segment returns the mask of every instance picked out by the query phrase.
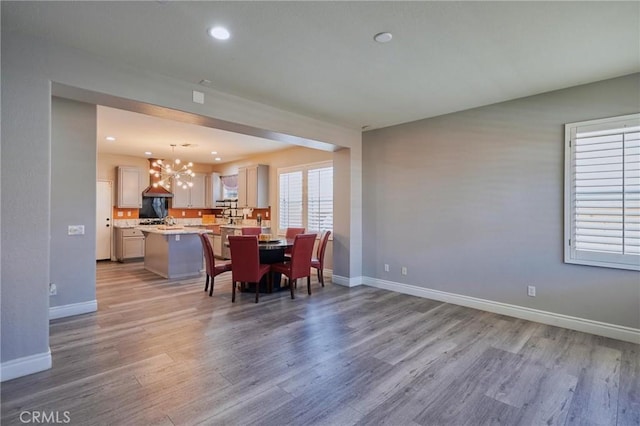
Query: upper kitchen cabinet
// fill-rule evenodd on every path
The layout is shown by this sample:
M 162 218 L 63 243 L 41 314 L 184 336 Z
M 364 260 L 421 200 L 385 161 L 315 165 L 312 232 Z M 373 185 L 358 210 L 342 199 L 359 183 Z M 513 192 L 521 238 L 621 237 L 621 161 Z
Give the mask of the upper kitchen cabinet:
M 192 179 L 193 186 L 186 189 L 179 187 L 172 188 L 173 193 L 172 208 L 206 208 L 206 190 L 205 175 L 201 174 L 196 174 Z
M 138 167 L 132 166 L 117 166 L 117 178 L 118 182 L 117 187 L 117 208 L 142 208 L 142 189 L 140 184 L 142 171 Z
M 238 169 L 238 207 L 267 208 L 269 204 L 268 195 L 268 175 L 269 171 L 267 165 L 256 165 L 252 166 L 242 167 Z

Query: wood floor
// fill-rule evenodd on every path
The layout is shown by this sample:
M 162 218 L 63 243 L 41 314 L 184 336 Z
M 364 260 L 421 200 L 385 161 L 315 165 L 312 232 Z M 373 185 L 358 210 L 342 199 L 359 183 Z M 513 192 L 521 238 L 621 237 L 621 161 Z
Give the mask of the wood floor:
M 306 285 L 300 285 L 293 301 L 287 292 L 261 296 L 259 304 L 255 304 L 253 294 L 240 294 L 235 304 L 231 304 L 230 273 L 218 277 L 212 299 L 203 290 L 204 278 L 170 282 L 143 270 L 141 263 L 98 264 L 98 313 L 51 321 L 51 345 L 53 369 L 2 384 L 2 425 L 20 424 L 19 415 L 23 411 L 66 411 L 73 425 L 184 425 L 195 424 L 218 425 L 353 425 L 494 425 L 640 425 L 640 346 L 627 343 L 438 302 L 362 286 L 351 289 L 329 284 L 323 289 L 314 280 L 311 297 L 306 294 Z

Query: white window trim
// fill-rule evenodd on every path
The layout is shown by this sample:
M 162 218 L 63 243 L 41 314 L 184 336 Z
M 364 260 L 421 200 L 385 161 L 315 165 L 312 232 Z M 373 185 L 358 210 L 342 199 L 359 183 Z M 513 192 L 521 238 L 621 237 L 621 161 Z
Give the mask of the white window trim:
M 636 259 L 631 255 L 618 255 L 605 253 L 580 251 L 580 253 L 574 249 L 575 245 L 572 242 L 574 235 L 573 229 L 575 212 L 573 200 L 573 192 L 572 177 L 573 173 L 572 130 L 578 127 L 602 125 L 604 124 L 629 120 L 636 120 L 640 119 L 640 113 L 627 115 L 565 124 L 565 170 L 564 193 L 564 263 L 612 268 L 628 270 L 640 270 L 640 256 Z
M 277 228 L 277 233 L 280 237 L 286 234 L 286 229 L 280 229 L 280 213 L 279 209 L 280 205 L 280 174 L 298 171 L 303 171 L 303 182 L 306 182 L 306 174 L 309 169 L 315 169 L 320 168 L 333 167 L 333 161 L 331 160 L 302 164 L 294 166 L 290 166 L 281 168 L 277 168 L 276 173 L 277 184 L 276 185 L 277 194 L 276 203 L 276 208 L 278 209 L 275 223 Z M 306 204 L 306 195 L 307 189 L 303 183 L 303 205 Z M 332 228 L 329 240 L 333 240 L 334 233 Z M 306 219 L 303 214 L 303 222 L 305 225 L 305 229 L 307 228 Z M 316 240 L 319 240 L 321 232 L 317 234 Z M 302 211 L 306 211 L 306 207 L 305 209 Z M 335 207 L 335 200 L 334 205 Z

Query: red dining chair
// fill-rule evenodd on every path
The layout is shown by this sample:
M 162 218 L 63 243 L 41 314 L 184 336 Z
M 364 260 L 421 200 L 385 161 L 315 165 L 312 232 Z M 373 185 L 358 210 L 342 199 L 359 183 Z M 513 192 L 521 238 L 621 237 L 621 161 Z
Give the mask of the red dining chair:
M 271 264 L 271 273 L 280 273 L 288 277 L 291 296 L 294 300 L 294 287 L 298 278 L 307 277 L 307 282 L 308 294 L 311 294 L 310 282 L 311 270 L 311 258 L 313 251 L 315 240 L 317 234 L 298 234 L 295 237 L 292 249 L 291 260 L 287 262 Z
M 242 235 L 254 235 L 256 236 L 261 234 L 261 227 L 244 227 L 242 228 L 241 229 Z
M 288 239 L 294 239 L 296 235 L 305 233 L 305 228 L 287 228 L 285 238 Z M 285 251 L 285 256 L 286 260 L 290 260 L 292 248 L 286 248 Z
M 227 272 L 232 270 L 232 264 L 227 262 L 216 264 L 213 249 L 209 238 L 206 233 L 199 233 L 203 249 L 205 260 L 206 277 L 205 284 L 205 293 L 209 288 L 209 281 L 211 285 L 209 292 L 209 296 L 212 296 L 214 287 L 214 277 L 222 273 Z
M 256 290 L 255 303 L 259 302 L 259 283 L 262 277 L 267 274 L 268 283 L 269 289 L 271 286 L 271 279 L 268 273 L 270 269 L 270 265 L 266 264 L 260 264 L 258 240 L 258 236 L 228 236 L 232 260 L 232 302 L 235 302 L 236 282 L 249 283 L 254 283 Z
M 321 233 L 320 241 L 317 248 L 316 257 L 311 259 L 311 267 L 317 269 L 318 280 L 324 288 L 324 278 L 323 274 L 324 266 L 324 259 L 326 248 L 331 232 L 332 231 L 326 230 Z

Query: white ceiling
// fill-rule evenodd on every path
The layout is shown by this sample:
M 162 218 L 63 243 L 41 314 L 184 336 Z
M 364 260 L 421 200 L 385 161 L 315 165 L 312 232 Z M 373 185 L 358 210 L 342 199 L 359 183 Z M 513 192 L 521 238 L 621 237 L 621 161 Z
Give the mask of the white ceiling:
M 195 83 L 208 78 L 212 88 L 345 126 L 379 128 L 640 71 L 640 2 L 312 2 L 181 2 L 159 1 L 137 2 L 2 2 L 2 30 L 28 33 L 92 52 L 110 60 Z M 205 33 L 212 25 L 224 25 L 231 31 L 231 38 L 224 42 L 213 40 Z M 392 42 L 380 45 L 372 40 L 373 34 L 387 30 L 394 34 Z M 125 142 L 134 144 L 145 135 L 133 134 Z M 186 142 L 198 139 L 196 135 L 183 135 Z M 179 138 L 162 139 L 164 145 Z M 236 155 L 230 151 L 224 157 Z
M 289 144 L 212 128 L 147 115 L 98 105 L 97 112 L 97 145 L 98 153 L 104 153 L 154 158 L 171 159 L 179 158 L 184 161 L 190 161 L 196 163 L 224 163 L 238 160 L 253 155 L 290 148 Z M 107 136 L 116 137 L 115 141 L 106 140 Z M 147 150 L 152 155 L 146 155 Z M 219 162 L 214 159 L 220 157 Z M 218 152 L 214 155 L 210 152 Z

